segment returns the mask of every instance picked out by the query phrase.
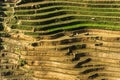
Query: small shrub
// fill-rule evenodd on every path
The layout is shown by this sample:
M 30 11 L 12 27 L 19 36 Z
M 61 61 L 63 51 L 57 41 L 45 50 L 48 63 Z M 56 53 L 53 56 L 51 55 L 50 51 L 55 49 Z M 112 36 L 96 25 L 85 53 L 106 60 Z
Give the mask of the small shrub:
M 23 65 L 27 64 L 26 60 L 20 59 L 19 61 L 19 65 L 21 66 L 25 66 Z
M 35 47 L 38 46 L 38 43 L 32 43 L 31 45 Z

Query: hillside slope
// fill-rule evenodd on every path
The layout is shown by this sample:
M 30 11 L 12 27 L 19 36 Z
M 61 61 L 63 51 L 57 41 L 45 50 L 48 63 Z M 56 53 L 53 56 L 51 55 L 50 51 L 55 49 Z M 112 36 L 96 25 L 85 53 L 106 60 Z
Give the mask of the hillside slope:
M 12 0 L 7 2 L 0 2 L 1 14 L 3 15 L 0 17 L 1 35 L 1 41 L 0 46 L 1 44 L 0 61 L 0 80 L 119 80 L 120 78 L 120 21 L 119 23 L 120 17 L 119 9 L 120 7 L 120 1 L 118 0 L 60 0 Z

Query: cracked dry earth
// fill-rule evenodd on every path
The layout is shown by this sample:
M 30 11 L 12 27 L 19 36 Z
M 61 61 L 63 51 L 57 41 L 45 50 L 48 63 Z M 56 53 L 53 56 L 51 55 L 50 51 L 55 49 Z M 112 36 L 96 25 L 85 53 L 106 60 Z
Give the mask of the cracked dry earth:
M 57 26 L 60 27 L 66 25 L 77 25 L 77 23 L 80 23 L 78 19 L 79 17 L 77 18 L 73 16 L 77 15 L 81 15 L 77 10 L 71 11 L 69 10 L 73 8 L 68 9 L 66 8 L 62 8 L 64 4 L 64 6 L 69 8 L 70 6 L 79 7 L 84 7 L 81 5 L 84 5 L 88 1 L 90 0 L 83 0 L 83 2 L 78 0 L 34 0 L 32 3 L 32 0 L 24 0 L 24 1 L 17 4 L 17 2 L 11 3 L 13 2 L 1 2 L 0 5 L 2 17 L 1 15 L 0 20 L 1 28 L 3 25 L 4 29 L 0 31 L 1 35 L 0 39 L 1 43 L 0 62 L 0 80 L 120 80 L 120 31 L 105 30 L 99 29 L 82 28 L 78 28 L 67 30 L 67 27 L 64 31 L 63 29 L 54 31 L 49 33 L 48 30 Z M 85 18 L 84 20 L 89 18 L 91 18 L 94 16 L 88 16 L 84 14 Z M 95 0 L 92 2 L 94 3 Z

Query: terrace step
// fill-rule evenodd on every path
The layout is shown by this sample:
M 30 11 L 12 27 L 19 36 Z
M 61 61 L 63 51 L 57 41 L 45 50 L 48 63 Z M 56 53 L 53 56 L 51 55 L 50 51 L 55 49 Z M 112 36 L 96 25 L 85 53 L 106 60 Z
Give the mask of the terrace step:
M 13 64 L 0 64 L 0 69 L 18 69 L 19 65 Z
M 19 3 L 10 3 L 9 1 L 3 5 L 0 2 L 2 13 L 3 11 L 6 15 L 0 17 L 0 22 L 1 26 L 7 19 L 6 25 L 12 30 L 9 32 L 10 36 L 8 37 L 2 37 L 4 48 L 5 51 L 1 51 L 0 58 L 0 65 L 1 69 L 0 72 L 5 79 L 10 80 L 103 80 L 107 79 L 111 80 L 115 80 L 120 78 L 120 61 L 119 57 L 120 48 L 119 44 L 120 40 L 120 32 L 116 31 L 98 30 L 99 29 L 120 30 L 119 23 L 120 18 L 119 9 L 120 5 L 120 1 L 116 1 L 109 0 L 105 1 L 97 0 L 99 1 L 93 0 L 94 1 L 88 0 L 83 1 L 75 0 L 51 0 L 41 1 L 33 0 L 29 1 L 25 0 Z M 94 29 L 88 29 L 90 28 L 96 28 Z M 23 63 L 25 65 L 19 65 Z

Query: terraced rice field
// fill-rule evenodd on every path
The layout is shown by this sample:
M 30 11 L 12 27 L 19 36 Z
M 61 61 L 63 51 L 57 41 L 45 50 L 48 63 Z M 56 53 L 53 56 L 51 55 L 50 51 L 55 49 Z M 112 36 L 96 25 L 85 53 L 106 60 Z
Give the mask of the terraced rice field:
M 120 0 L 18 0 L 20 1 L 14 0 L 10 0 L 5 2 L 0 0 L 0 59 L 0 80 L 120 80 Z

